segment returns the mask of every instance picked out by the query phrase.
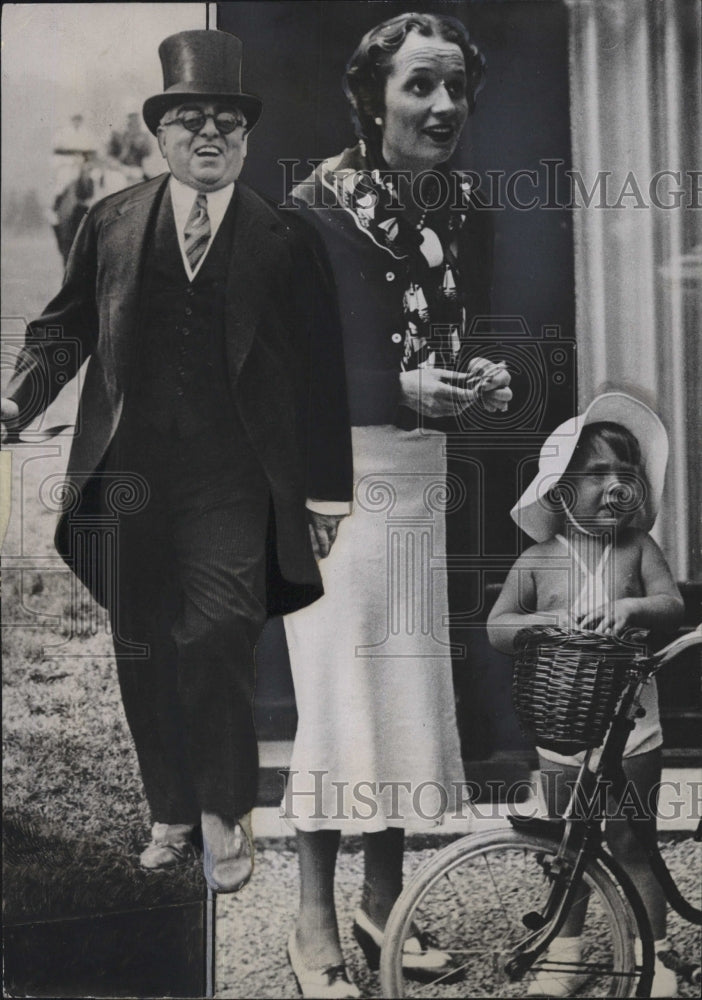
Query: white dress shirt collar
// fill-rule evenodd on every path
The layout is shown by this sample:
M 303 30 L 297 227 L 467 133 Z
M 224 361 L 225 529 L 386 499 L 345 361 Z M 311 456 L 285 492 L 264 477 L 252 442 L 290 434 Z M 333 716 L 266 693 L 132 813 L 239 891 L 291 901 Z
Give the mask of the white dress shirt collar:
M 175 222 L 181 254 L 188 278 L 192 280 L 199 270 L 207 255 L 228 207 L 234 190 L 234 182 L 216 191 L 206 193 L 208 215 L 210 220 L 211 236 L 209 243 L 203 255 L 194 270 L 191 268 L 185 252 L 185 244 L 184 229 L 196 198 L 199 192 L 171 175 L 169 184 Z

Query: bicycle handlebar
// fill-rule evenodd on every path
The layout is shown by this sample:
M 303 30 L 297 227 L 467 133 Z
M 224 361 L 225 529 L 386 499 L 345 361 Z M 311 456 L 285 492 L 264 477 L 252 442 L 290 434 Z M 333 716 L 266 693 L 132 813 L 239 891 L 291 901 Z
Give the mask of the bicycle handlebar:
M 636 664 L 660 667 L 688 649 L 692 648 L 698 645 L 702 645 L 702 623 L 692 632 L 677 638 L 655 653 L 648 655 L 643 655 L 635 659 Z

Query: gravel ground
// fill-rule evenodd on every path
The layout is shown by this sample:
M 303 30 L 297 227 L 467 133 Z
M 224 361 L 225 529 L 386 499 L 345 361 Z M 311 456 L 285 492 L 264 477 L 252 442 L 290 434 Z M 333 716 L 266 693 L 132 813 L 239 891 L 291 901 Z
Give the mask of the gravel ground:
M 251 883 L 240 894 L 218 898 L 217 949 L 217 998 L 290 998 L 299 995 L 286 958 L 286 942 L 295 917 L 298 891 L 297 862 L 293 840 L 264 841 L 257 845 L 256 870 Z M 361 951 L 351 935 L 353 912 L 358 904 L 362 879 L 362 859 L 359 840 L 349 839 L 342 842 L 337 868 L 337 907 L 343 947 L 350 973 L 364 997 L 381 997 L 378 975 L 367 970 Z M 671 835 L 661 840 L 663 855 L 676 881 L 690 899 L 699 901 L 701 878 L 701 848 L 686 835 Z M 679 952 L 692 959 L 700 954 L 700 932 L 673 913 L 669 919 L 669 937 Z M 443 840 L 427 845 L 427 837 L 416 850 L 411 840 L 406 856 L 406 876 L 430 858 Z M 682 984 L 679 996 L 688 997 L 699 996 L 699 991 Z

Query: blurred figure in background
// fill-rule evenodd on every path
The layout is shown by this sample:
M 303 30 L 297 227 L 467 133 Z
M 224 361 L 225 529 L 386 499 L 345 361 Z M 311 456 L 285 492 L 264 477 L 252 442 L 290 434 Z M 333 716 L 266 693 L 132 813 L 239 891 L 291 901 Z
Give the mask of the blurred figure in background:
M 54 176 L 54 210 L 56 210 L 56 201 L 71 183 L 78 179 L 87 157 L 96 155 L 98 142 L 93 132 L 86 126 L 83 113 L 77 110 L 70 116 L 70 123 L 55 133 L 52 144 L 52 164 Z
M 70 123 L 56 132 L 52 142 L 52 167 L 54 178 L 52 203 L 48 215 L 49 221 L 54 231 L 59 251 L 65 264 L 76 232 L 94 197 L 94 180 L 91 175 L 99 144 L 94 134 L 85 124 L 83 113 L 77 110 L 70 116 Z
M 124 106 L 126 115 L 124 129 L 113 129 L 106 143 L 99 141 L 93 132 L 86 127 L 82 113 L 72 115 L 70 125 L 56 133 L 53 141 L 54 181 L 54 196 L 49 218 L 65 265 L 80 223 L 92 205 L 101 198 L 147 179 L 150 175 L 144 168 L 144 163 L 155 153 L 155 145 L 139 122 L 140 115 L 130 102 Z
M 145 160 L 149 158 L 154 151 L 153 143 L 148 133 L 142 126 L 139 108 L 135 105 L 129 104 L 124 106 L 125 118 L 124 127 L 120 129 L 114 129 L 109 138 L 106 151 L 108 159 L 114 162 L 115 166 L 119 165 L 126 177 L 132 177 L 132 183 L 136 183 L 147 178 L 143 165 Z

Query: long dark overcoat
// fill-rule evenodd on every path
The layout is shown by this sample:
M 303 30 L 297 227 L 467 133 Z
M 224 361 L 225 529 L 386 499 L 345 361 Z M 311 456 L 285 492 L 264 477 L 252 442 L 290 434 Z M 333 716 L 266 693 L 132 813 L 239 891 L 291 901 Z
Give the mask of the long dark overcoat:
M 351 457 L 341 332 L 331 272 L 319 240 L 294 210 L 279 211 L 243 184 L 237 183 L 234 237 L 229 264 L 224 320 L 227 364 L 232 400 L 268 478 L 272 503 L 269 527 L 268 613 L 283 613 L 311 603 L 323 590 L 310 545 L 305 500 L 349 500 L 352 488 Z M 56 545 L 63 558 L 103 604 L 107 602 L 96 583 L 104 574 L 84 556 L 75 557 L 75 526 L 103 510 L 100 472 L 120 421 L 125 397 L 137 365 L 140 330 L 140 283 L 145 245 L 169 176 L 164 175 L 104 199 L 92 208 L 77 236 L 68 261 L 63 287 L 38 320 L 29 325 L 24 349 L 7 393 L 20 406 L 20 424 L 24 427 L 46 408 L 87 357 L 77 423 L 67 470 L 66 504 L 57 526 Z M 105 547 L 95 545 L 96 560 Z

